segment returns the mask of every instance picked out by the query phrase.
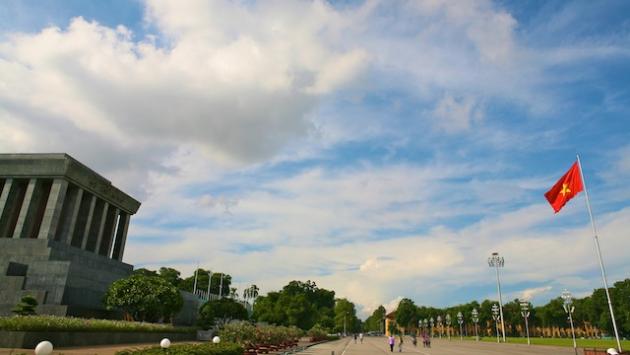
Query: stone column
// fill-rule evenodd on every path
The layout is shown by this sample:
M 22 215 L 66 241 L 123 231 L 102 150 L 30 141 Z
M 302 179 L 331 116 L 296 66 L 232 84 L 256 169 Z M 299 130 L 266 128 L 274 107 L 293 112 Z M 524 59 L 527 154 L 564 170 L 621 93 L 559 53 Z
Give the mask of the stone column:
M 62 179 L 55 179 L 52 185 L 46 206 L 39 233 L 38 239 L 46 239 L 50 240 L 54 239 L 57 229 L 68 186 L 68 182 Z
M 121 212 L 116 235 L 116 240 L 112 256 L 112 259 L 122 261 L 125 246 L 126 242 L 127 234 L 130 218 L 130 217 L 126 212 Z
M 14 180 L 9 178 L 4 181 L 2 192 L 0 195 L 0 222 L 4 219 L 3 216 L 7 213 L 9 212 L 7 208 L 7 211 L 5 211 L 5 206 L 8 207 L 11 207 L 6 205 L 9 198 L 9 194 L 11 190 L 13 183 Z M 2 235 L 0 235 L 1 239 Z
M 27 216 L 31 208 L 31 203 L 33 199 L 34 192 L 37 184 L 37 179 L 34 178 L 29 180 L 25 195 L 23 201 L 16 225 L 14 230 L 13 237 L 14 239 L 23 238 L 23 232 L 26 223 L 31 222 L 27 220 Z
M 103 232 L 103 235 L 101 240 L 101 244 L 97 253 L 107 257 L 111 257 L 111 253 L 113 248 L 115 232 L 116 232 L 116 220 L 118 217 L 120 210 L 112 205 L 110 205 L 108 210 L 107 217 Z
M 91 195 L 91 200 L 89 204 L 89 211 L 88 213 L 84 231 L 83 232 L 81 242 L 81 249 L 85 249 L 86 247 L 89 234 L 90 226 L 91 226 L 94 213 L 94 209 L 96 202 L 97 197 L 95 195 Z
M 108 202 L 104 202 L 104 206 L 103 206 L 99 224 L 97 226 L 98 230 L 97 231 L 97 236 L 96 243 L 94 248 L 94 252 L 99 255 L 99 251 L 104 231 L 105 223 L 107 219 L 108 211 L 110 206 Z
M 73 204 L 68 211 L 69 215 L 69 223 L 62 227 L 63 229 L 58 241 L 71 246 L 71 243 L 77 220 L 81 205 L 83 194 L 83 189 L 79 188 L 76 188 L 76 195 Z

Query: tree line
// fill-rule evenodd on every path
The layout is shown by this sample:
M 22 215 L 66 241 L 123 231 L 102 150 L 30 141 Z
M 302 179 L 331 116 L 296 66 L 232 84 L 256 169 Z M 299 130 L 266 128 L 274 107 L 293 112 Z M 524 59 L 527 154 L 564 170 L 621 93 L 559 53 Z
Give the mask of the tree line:
M 460 311 L 464 316 L 465 322 L 469 327 L 472 323 L 471 316 L 473 309 L 477 310 L 479 319 L 478 323 L 483 332 L 490 333 L 494 332 L 494 321 L 491 307 L 499 302 L 491 300 L 485 300 L 480 303 L 476 301 L 445 308 L 440 308 L 425 306 L 416 306 L 411 299 L 402 299 L 399 304 L 396 314 L 396 323 L 403 327 L 417 327 L 420 320 L 433 318 L 435 322 L 438 316 L 445 317 L 448 313 L 452 318 L 453 327 L 459 330 L 456 317 Z M 576 327 L 584 328 L 594 326 L 608 335 L 613 334 L 613 328 L 604 288 L 594 290 L 591 295 L 573 300 L 574 311 L 573 316 Z M 530 330 L 535 327 L 546 328 L 568 328 L 567 314 L 563 307 L 563 300 L 560 296 L 551 300 L 545 305 L 534 307 L 528 301 Z M 630 336 L 630 278 L 615 283 L 609 290 L 613 303 L 613 308 L 619 331 L 624 336 Z M 520 336 L 523 331 L 524 320 L 521 311 L 520 300 L 516 299 L 503 304 L 503 313 L 507 336 Z M 382 306 L 377 309 L 365 320 L 365 329 L 369 331 L 383 331 L 383 322 L 385 315 L 385 310 Z
M 315 282 L 309 280 L 305 282 L 299 281 L 291 281 L 279 291 L 270 292 L 265 296 L 259 297 L 254 304 L 252 317 L 255 321 L 284 326 L 295 326 L 304 330 L 309 330 L 313 328 L 323 329 L 330 333 L 340 333 L 345 331 L 349 333 L 355 333 L 361 331 L 362 325 L 356 314 L 355 304 L 344 298 L 335 298 L 335 291 L 318 288 Z

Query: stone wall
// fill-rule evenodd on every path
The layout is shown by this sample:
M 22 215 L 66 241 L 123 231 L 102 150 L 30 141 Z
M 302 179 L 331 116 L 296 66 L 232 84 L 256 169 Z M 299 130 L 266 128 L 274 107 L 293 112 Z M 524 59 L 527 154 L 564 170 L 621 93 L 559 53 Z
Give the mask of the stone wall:
M 66 315 L 90 317 L 107 317 L 108 313 L 103 307 L 102 300 L 111 282 L 131 275 L 132 266 L 103 256 L 91 253 L 51 240 L 29 239 L 23 240 L 2 238 L 0 242 L 0 304 L 0 315 L 9 315 L 12 307 L 19 302 L 21 297 L 28 294 L 36 298 L 39 304 L 37 312 L 43 314 Z

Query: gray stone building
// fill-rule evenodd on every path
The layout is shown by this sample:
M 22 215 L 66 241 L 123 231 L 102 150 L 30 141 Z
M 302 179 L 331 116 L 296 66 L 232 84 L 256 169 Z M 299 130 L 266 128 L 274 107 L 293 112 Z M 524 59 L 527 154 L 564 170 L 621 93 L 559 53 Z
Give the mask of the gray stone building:
M 122 262 L 130 217 L 137 212 L 140 203 L 114 186 L 106 179 L 66 154 L 0 154 L 0 315 L 10 314 L 23 295 L 33 295 L 39 302 L 38 313 L 80 316 L 105 316 L 105 311 L 102 304 L 104 294 L 111 283 L 130 274 L 133 267 Z

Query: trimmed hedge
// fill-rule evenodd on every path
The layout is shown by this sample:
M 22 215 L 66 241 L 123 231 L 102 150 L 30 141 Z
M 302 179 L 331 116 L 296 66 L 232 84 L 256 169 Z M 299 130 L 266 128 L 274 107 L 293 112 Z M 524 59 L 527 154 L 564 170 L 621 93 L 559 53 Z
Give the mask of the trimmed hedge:
M 206 343 L 202 344 L 191 344 L 173 345 L 167 350 L 161 349 L 160 346 L 142 349 L 133 349 L 117 352 L 116 355 L 162 355 L 166 354 L 173 355 L 243 355 L 244 350 L 240 345 L 231 343 L 221 343 L 219 344 Z
M 10 317 L 0 317 L 0 330 L 13 331 L 41 331 L 80 332 L 138 332 L 161 333 L 195 333 L 198 328 L 190 327 L 176 327 L 166 324 L 159 324 L 109 320 L 76 318 L 72 317 L 46 316 L 14 316 Z

